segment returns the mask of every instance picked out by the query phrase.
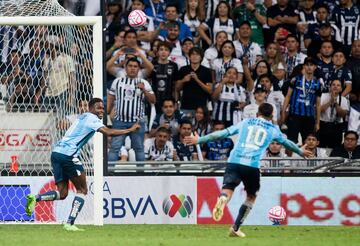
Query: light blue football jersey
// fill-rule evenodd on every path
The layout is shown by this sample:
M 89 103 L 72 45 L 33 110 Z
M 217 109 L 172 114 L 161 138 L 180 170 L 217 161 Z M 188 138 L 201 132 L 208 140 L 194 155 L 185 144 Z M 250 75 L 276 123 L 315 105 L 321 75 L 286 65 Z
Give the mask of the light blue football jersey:
M 258 168 L 260 167 L 260 160 L 269 145 L 272 141 L 276 141 L 284 145 L 284 144 L 288 145 L 290 141 L 285 138 L 277 125 L 271 124 L 273 123 L 262 118 L 248 118 L 237 124 L 230 127 L 226 129 L 229 135 L 238 135 L 238 139 L 228 159 L 229 163 L 239 164 L 253 167 Z M 294 144 L 290 146 L 297 152 L 302 151 Z
M 95 114 L 87 112 L 80 115 L 74 122 L 66 132 L 63 138 L 58 142 L 56 144 L 52 152 L 60 153 L 69 156 L 78 156 L 81 149 L 95 133 L 99 129 L 104 126 L 101 119 L 98 118 Z

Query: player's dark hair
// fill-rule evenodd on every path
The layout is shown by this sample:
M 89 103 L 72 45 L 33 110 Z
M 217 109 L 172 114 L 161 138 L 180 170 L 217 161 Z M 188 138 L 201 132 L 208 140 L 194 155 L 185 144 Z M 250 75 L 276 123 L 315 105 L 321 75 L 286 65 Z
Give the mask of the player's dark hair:
M 95 104 L 99 102 L 103 102 L 103 100 L 99 98 L 92 98 L 89 102 L 88 107 L 89 105 L 89 109 L 94 107 Z
M 267 103 L 263 103 L 259 106 L 258 111 L 258 113 L 262 116 L 266 117 L 267 118 L 271 118 L 272 116 L 273 110 L 273 106 L 271 104 Z
M 170 96 L 168 96 L 164 98 L 163 101 L 162 106 L 163 106 L 165 101 L 171 101 L 173 104 L 174 106 L 176 102 L 174 98 Z
M 163 132 L 169 135 L 171 135 L 171 131 L 167 128 L 162 126 L 163 127 L 159 127 L 156 132 L 156 133 Z
M 225 123 L 223 121 L 217 120 L 213 120 L 213 126 L 218 125 L 220 124 L 225 126 Z
M 129 58 L 126 62 L 125 66 L 126 66 L 131 62 L 136 62 L 140 68 L 141 64 L 140 61 L 135 57 L 131 57 L 133 58 Z
M 344 135 L 344 139 L 345 138 L 350 134 L 354 134 L 357 140 L 359 139 L 359 136 L 357 132 L 356 131 L 348 130 L 350 131 L 346 131 Z

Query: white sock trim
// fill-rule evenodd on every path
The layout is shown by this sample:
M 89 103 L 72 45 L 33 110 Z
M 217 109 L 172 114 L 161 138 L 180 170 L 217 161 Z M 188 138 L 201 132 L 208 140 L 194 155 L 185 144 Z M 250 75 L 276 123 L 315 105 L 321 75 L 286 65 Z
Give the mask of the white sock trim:
M 85 195 L 82 193 L 76 193 L 76 197 L 79 197 L 85 200 L 86 195 Z

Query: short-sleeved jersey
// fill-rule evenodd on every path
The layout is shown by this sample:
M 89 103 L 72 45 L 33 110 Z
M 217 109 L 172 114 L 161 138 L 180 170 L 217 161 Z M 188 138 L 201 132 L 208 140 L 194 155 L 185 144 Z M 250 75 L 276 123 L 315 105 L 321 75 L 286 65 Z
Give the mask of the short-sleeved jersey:
M 69 156 L 78 156 L 81 149 L 88 141 L 94 134 L 97 130 L 104 126 L 101 119 L 96 116 L 95 114 L 87 112 L 88 113 L 81 114 L 70 127 L 66 132 L 64 137 L 58 142 L 56 144 L 52 152 L 60 153 Z
M 238 135 L 238 139 L 228 159 L 229 163 L 239 164 L 256 168 L 259 168 L 261 164 L 260 161 L 269 144 L 273 141 L 276 141 L 282 144 L 287 141 L 284 137 L 278 126 L 273 124 L 269 121 L 262 118 L 248 118 L 237 124 L 227 128 L 229 135 Z

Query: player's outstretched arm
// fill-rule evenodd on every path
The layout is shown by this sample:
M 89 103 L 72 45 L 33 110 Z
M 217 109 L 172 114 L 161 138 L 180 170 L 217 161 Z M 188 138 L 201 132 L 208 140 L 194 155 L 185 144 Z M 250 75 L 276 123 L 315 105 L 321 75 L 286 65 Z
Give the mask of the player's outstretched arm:
M 113 129 L 106 127 L 101 127 L 98 131 L 108 136 L 118 135 L 122 135 L 138 130 L 136 129 L 140 129 L 142 127 L 137 123 L 136 122 L 133 126 L 127 129 Z
M 211 141 L 218 139 L 223 138 L 230 136 L 230 134 L 228 130 L 226 129 L 220 131 L 216 131 L 210 134 L 206 135 L 202 137 L 199 137 L 197 133 L 195 133 L 195 136 L 186 136 L 185 139 L 184 138 L 186 144 L 190 144 L 193 145 L 198 144 L 202 144 L 206 142 Z
M 294 152 L 303 157 L 311 157 L 313 155 L 311 151 L 306 150 L 306 145 L 303 146 L 303 148 L 299 148 L 298 145 L 297 145 L 293 142 L 291 140 L 285 139 L 283 143 L 282 144 L 285 148 L 293 152 Z

